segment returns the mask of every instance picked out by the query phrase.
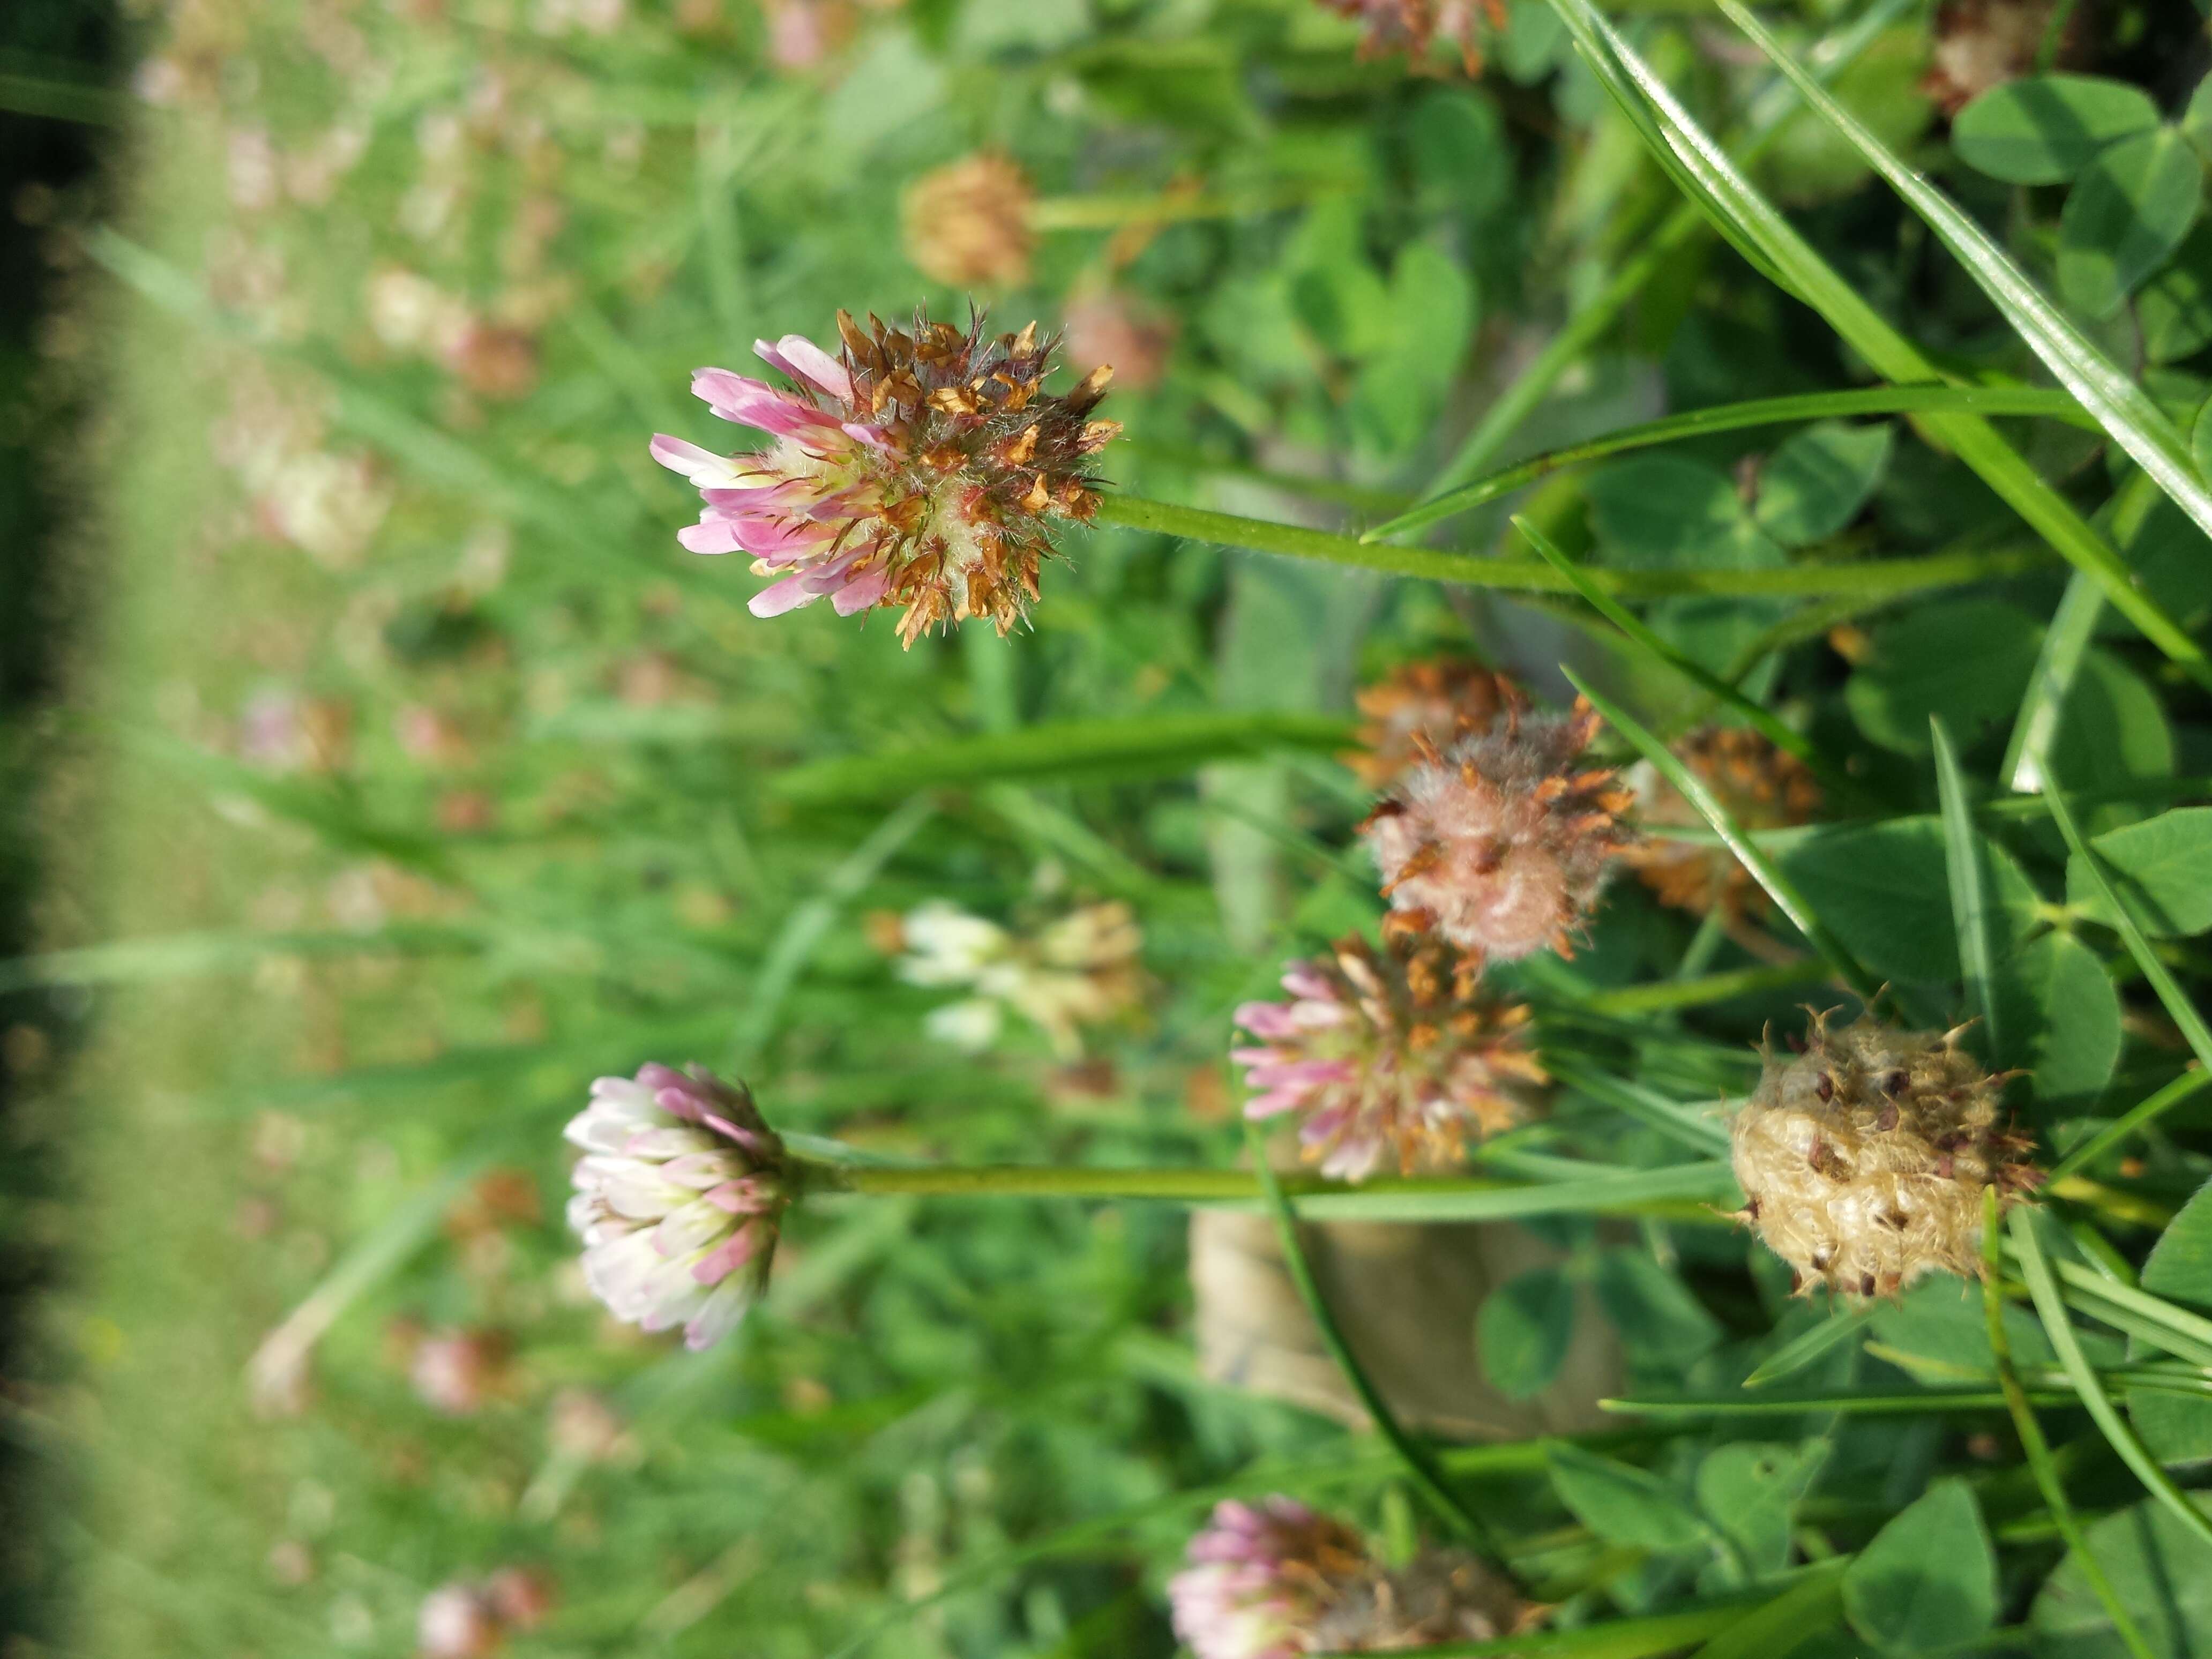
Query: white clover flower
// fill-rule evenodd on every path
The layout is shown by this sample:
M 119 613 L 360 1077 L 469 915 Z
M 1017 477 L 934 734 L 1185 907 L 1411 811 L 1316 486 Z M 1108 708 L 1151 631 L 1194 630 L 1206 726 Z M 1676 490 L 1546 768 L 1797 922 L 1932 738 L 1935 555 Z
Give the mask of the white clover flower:
M 1056 1054 L 1070 1060 L 1081 1054 L 1080 1027 L 1106 1023 L 1137 1003 L 1143 982 L 1137 962 L 1142 935 L 1126 904 L 1109 902 L 1081 906 L 1032 935 L 1020 935 L 944 901 L 929 901 L 908 914 L 899 931 L 908 953 L 898 964 L 900 977 L 920 987 L 969 988 L 973 996 L 934 1010 L 925 1024 L 932 1036 L 973 1053 L 992 1047 L 1002 1032 L 1006 1010 L 1016 1012 L 1045 1032 Z
M 685 1073 L 648 1063 L 631 1079 L 603 1077 L 592 1083 L 590 1105 L 567 1126 L 566 1138 L 586 1152 L 575 1169 L 567 1218 L 586 1243 L 583 1269 L 587 1285 L 617 1317 L 651 1331 L 684 1325 L 688 1347 L 702 1350 L 734 1329 L 764 1285 L 787 1197 L 781 1141 L 765 1124 L 743 1086 L 732 1087 L 696 1066 Z

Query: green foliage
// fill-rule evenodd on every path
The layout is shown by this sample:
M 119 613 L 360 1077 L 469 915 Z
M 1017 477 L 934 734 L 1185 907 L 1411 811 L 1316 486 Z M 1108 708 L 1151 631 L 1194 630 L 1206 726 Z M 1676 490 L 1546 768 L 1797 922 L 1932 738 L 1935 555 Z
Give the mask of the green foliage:
M 1945 1480 L 1931 1486 L 1926 1493 L 1882 1528 L 1844 1574 L 1843 1589 L 1845 1609 L 1855 1631 L 1887 1653 L 1936 1654 L 1983 1636 L 1995 1623 L 1998 1606 L 1996 1563 L 1991 1541 L 1972 1492 L 1963 1482 Z
M 1573 1337 L 1577 1300 L 1574 1282 L 1559 1268 L 1536 1268 L 1520 1273 L 1496 1289 L 1484 1302 L 1479 1314 L 1475 1338 L 1485 1374 L 1509 1399 L 1523 1400 L 1541 1392 L 1556 1376 Z
M 2105 78 L 2065 74 L 2046 74 L 2020 78 L 1990 88 L 1960 112 L 1953 123 L 1952 143 L 1962 159 L 1989 176 L 2018 184 L 2055 184 L 2074 179 L 2111 144 L 2153 131 L 2160 123 L 2157 106 L 2140 88 Z

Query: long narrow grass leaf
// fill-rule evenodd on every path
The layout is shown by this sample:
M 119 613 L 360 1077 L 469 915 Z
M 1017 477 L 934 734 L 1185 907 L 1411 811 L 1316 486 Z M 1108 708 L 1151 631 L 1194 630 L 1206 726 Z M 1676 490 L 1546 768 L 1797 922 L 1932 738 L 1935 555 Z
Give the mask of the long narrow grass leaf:
M 2126 947 L 2202 1066 L 2212 1067 L 2212 1033 L 2193 1004 L 2151 946 L 2129 905 L 2105 872 L 2101 857 L 2082 835 L 2070 807 L 2054 781 L 2042 794 L 2075 863 L 2085 872 Z
M 1689 802 L 1790 920 L 1848 986 L 1870 1004 L 1879 994 L 1879 984 L 1826 925 L 1777 866 L 1736 823 L 1701 780 L 1647 729 L 1570 671 L 1562 670 L 1577 691 Z
M 2025 342 L 2087 412 L 2207 534 L 2212 534 L 2212 487 L 2197 471 L 2185 437 L 2143 389 L 2108 359 L 2035 285 L 1974 219 L 1909 166 L 1802 70 L 1753 16 L 1735 0 L 1718 0 L 1721 8 L 1796 85 L 1807 101 L 1884 178 L 1937 235 Z
M 1929 720 L 1945 843 L 1947 874 L 1959 956 L 1971 1011 L 1984 1022 L 1989 1054 L 2001 1066 L 2005 1055 L 1995 993 L 1995 957 L 1987 850 L 1974 821 L 1973 807 L 1949 732 L 1940 715 L 1931 714 Z
M 1577 564 L 1526 518 L 1516 514 L 1512 522 L 1523 538 L 1574 586 L 1585 601 L 1651 656 L 1716 698 L 1781 749 L 1803 761 L 1830 788 L 1854 793 L 1857 787 L 1826 759 L 1808 739 L 1669 643 L 1604 592 L 1590 578 L 1591 572 Z
M 833 758 L 785 769 L 769 781 L 769 792 L 784 799 L 811 805 L 843 805 L 901 798 L 927 788 L 1004 781 L 1026 782 L 1185 771 L 1216 760 L 1260 757 L 1287 748 L 1331 753 L 1349 747 L 1357 731 L 1353 722 L 1338 716 L 1285 712 L 1210 711 L 1121 719 L 1055 722 L 950 739 L 911 748 Z
M 1247 1142 L 1258 1182 L 1272 1218 L 1287 1271 L 1328 1353 L 1365 1409 L 1375 1429 L 1402 1463 L 1409 1480 L 1446 1528 L 1502 1565 L 1504 1551 L 1484 1521 L 1449 1486 L 1429 1450 L 1408 1434 L 1356 1355 L 1337 1322 L 1314 1273 L 1299 1234 L 1297 1219 L 1270 1163 L 1265 1133 L 1257 1125 L 1247 1124 Z
M 2014 1252 L 2046 1334 L 2079 1399 L 2112 1448 L 2154 1498 L 2196 1538 L 2212 1547 L 2212 1523 L 2174 1484 L 2116 1409 L 2082 1351 L 2050 1265 L 2035 1235 L 2033 1212 L 2023 1207 L 2014 1211 L 2008 1229 Z
M 1838 1306 L 1824 1320 L 1799 1334 L 1762 1362 L 1742 1382 L 1745 1389 L 1759 1389 L 1804 1369 L 1850 1339 L 1869 1322 L 1874 1314 L 1870 1308 L 1850 1309 Z
M 2094 428 L 2095 422 L 2066 392 L 2027 386 L 1895 385 L 1761 398 L 1705 408 L 1617 429 L 1602 436 L 1535 456 L 1452 489 L 1364 532 L 1361 540 L 1370 542 L 1418 530 L 1461 514 L 1563 469 L 1625 452 L 1723 432 L 1833 418 L 1931 412 L 1967 413 L 1988 416 L 2042 416 Z
M 2052 1166 L 2049 1177 L 2056 1182 L 2084 1169 L 2150 1125 L 2166 1112 L 2195 1097 L 2212 1083 L 2212 1069 L 2197 1064 L 2078 1144 Z
M 2000 1289 L 2001 1239 L 1996 1188 L 1984 1187 L 1983 1237 L 1984 1267 L 1983 1293 L 1986 1328 L 2001 1388 L 2031 1470 L 2058 1532 L 2073 1552 L 2120 1637 L 2135 1659 L 2152 1659 L 2148 1649 L 2094 1556 L 2065 1492 L 2063 1480 L 2029 1397 L 2014 1369 L 2004 1316 L 2004 1301 Z
M 1633 52 L 1589 0 L 1552 0 L 1589 66 L 1685 190 L 1731 237 L 1765 250 L 1787 287 L 1809 305 L 1886 380 L 1918 385 L 1942 379 L 1932 360 L 1901 335 L 1798 234 L 1776 206 L 1757 190 L 1680 105 L 1662 79 Z M 1978 416 L 1931 412 L 1914 417 L 1916 425 L 1933 441 L 1951 449 L 2066 559 L 2091 575 L 2112 605 L 2198 683 L 2212 690 L 2212 663 L 2200 645 L 2135 582 L 2133 574 L 2103 536 Z
M 1833 1626 L 1841 1612 L 1843 1577 L 1848 1561 L 1843 1559 L 1815 1565 L 1798 1583 L 1716 1635 L 1699 1650 L 1695 1659 L 1767 1659 L 1791 1650 L 1808 1635 Z

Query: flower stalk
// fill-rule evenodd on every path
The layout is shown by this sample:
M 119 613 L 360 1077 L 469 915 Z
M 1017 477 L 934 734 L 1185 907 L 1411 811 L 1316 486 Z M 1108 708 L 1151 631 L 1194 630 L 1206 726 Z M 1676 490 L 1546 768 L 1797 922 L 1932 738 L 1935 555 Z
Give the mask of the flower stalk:
M 1577 585 L 1547 562 L 1362 542 L 1358 537 L 1102 491 L 1096 497 L 1095 521 L 1128 529 L 1398 575 L 1515 592 L 1571 594 Z M 1919 557 L 1802 562 L 1778 568 L 1750 570 L 1630 570 L 1590 567 L 1579 572 L 1598 590 L 1614 598 L 1640 599 L 1688 595 L 1786 598 L 1887 598 L 2024 573 L 2049 564 L 2049 555 L 2038 548 L 1942 552 Z

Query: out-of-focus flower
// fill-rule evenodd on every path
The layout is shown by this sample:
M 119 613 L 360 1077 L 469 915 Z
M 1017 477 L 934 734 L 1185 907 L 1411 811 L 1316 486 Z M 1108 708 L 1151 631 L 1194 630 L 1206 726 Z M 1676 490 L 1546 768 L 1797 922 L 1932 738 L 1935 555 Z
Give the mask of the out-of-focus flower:
M 1362 1181 L 1393 1156 L 1402 1172 L 1451 1166 L 1462 1158 L 1465 1143 L 1509 1127 L 1524 1114 L 1523 1092 L 1547 1078 L 1527 1045 L 1528 1010 L 1482 995 L 1474 959 L 1457 958 L 1439 940 L 1395 939 L 1381 952 L 1355 936 L 1340 942 L 1328 957 L 1289 963 L 1281 981 L 1289 1001 L 1245 1003 L 1236 1011 L 1235 1023 L 1261 1042 L 1231 1051 L 1254 1094 L 1243 1110 L 1254 1121 L 1295 1114 L 1304 1152 L 1328 1176 Z
M 557 1600 L 555 1584 L 544 1573 L 528 1568 L 510 1566 L 496 1570 L 485 1582 L 483 1593 L 503 1624 L 511 1629 L 526 1632 L 537 1629 L 551 1612 Z
M 1174 318 L 1142 308 L 1128 294 L 1105 289 L 1071 302 L 1066 310 L 1063 344 L 1070 366 L 1080 372 L 1101 365 L 1113 365 L 1118 383 L 1131 392 L 1143 392 L 1158 384 L 1164 374 L 1176 331 Z
M 1748 728 L 1709 728 L 1678 744 L 1676 754 L 1743 829 L 1775 830 L 1808 823 L 1822 802 L 1820 787 L 1804 763 Z M 1728 916 L 1740 916 L 1747 908 L 1764 908 L 1766 896 L 1725 847 L 1682 841 L 1645 838 L 1623 848 L 1621 856 L 1664 904 L 1702 913 L 1718 908 Z M 1699 827 L 1705 821 L 1687 800 L 1646 762 L 1630 775 L 1638 795 L 1637 817 L 1640 825 Z
M 273 535 L 302 549 L 319 562 L 332 568 L 349 568 L 366 551 L 393 502 L 393 492 L 368 456 L 349 456 L 314 451 L 292 456 L 277 464 L 256 505 L 262 522 Z
M 769 433 L 769 449 L 728 458 L 665 434 L 652 440 L 653 456 L 698 486 L 706 502 L 699 524 L 678 537 L 694 553 L 751 553 L 756 574 L 781 577 L 750 602 L 754 615 L 772 617 L 828 595 L 841 616 L 881 606 L 904 606 L 898 635 L 908 646 L 927 627 L 987 616 L 1003 635 L 1037 596 L 1040 563 L 1052 553 L 1048 520 L 1089 520 L 1097 508 L 1090 459 L 1120 429 L 1115 422 L 1089 418 L 1111 375 L 1102 367 L 1063 397 L 1042 391 L 1054 346 L 1030 325 L 1019 333 L 986 337 L 980 318 L 964 332 L 918 314 L 911 334 L 872 319 L 866 332 L 841 311 L 842 356 L 837 360 L 795 334 L 755 349 L 793 383 L 787 390 L 714 368 L 696 372 L 692 388 L 720 417 Z
M 1595 902 L 1615 854 L 1632 834 L 1617 817 L 1634 799 L 1609 769 L 1577 770 L 1575 763 L 1597 729 L 1596 714 L 1579 701 L 1571 714 L 1533 715 L 1522 694 L 1500 678 L 1501 710 L 1487 731 L 1464 736 L 1438 750 L 1431 746 L 1403 775 L 1361 828 L 1382 878 L 1382 891 L 1394 907 L 1385 929 L 1405 933 L 1434 929 L 1452 944 L 1489 958 L 1512 961 L 1548 946 L 1571 955 L 1571 936 Z
M 697 1067 L 682 1073 L 649 1062 L 631 1079 L 603 1077 L 593 1083 L 590 1104 L 567 1127 L 566 1137 L 586 1153 L 575 1167 L 568 1220 L 585 1241 L 584 1271 L 587 1285 L 617 1317 L 651 1331 L 684 1325 L 689 1347 L 702 1350 L 733 1329 L 763 1287 L 785 1204 L 782 1144 L 762 1119 L 747 1090 L 731 1086 Z
M 1796 1293 L 1808 1295 L 1816 1282 L 1852 1299 L 1892 1295 L 1930 1272 L 1979 1276 L 1984 1191 L 1993 1185 L 2007 1207 L 2040 1184 L 2045 1176 L 2027 1160 L 2033 1139 L 1999 1122 L 2003 1077 L 1993 1077 L 1958 1046 L 1959 1030 L 1943 1035 L 1895 1030 L 1868 1018 L 1832 1032 L 1825 1015 L 1815 1015 L 1805 1052 L 1785 1060 L 1767 1051 L 1759 1087 L 1730 1124 L 1732 1162 L 1747 1203 L 1738 1216 L 1792 1267 Z
M 416 1343 L 409 1364 L 409 1380 L 417 1397 L 435 1412 L 453 1417 L 470 1416 L 507 1387 L 511 1344 L 501 1332 L 457 1328 L 427 1334 Z
M 570 1387 L 556 1390 L 549 1405 L 547 1439 L 554 1456 L 581 1466 L 614 1458 L 623 1449 L 626 1433 L 622 1421 L 600 1396 L 583 1389 Z
M 1080 1028 L 1107 1023 L 1134 1008 L 1142 996 L 1141 933 L 1127 906 L 1116 901 L 1081 906 L 1033 933 L 1018 933 L 943 901 L 931 901 L 908 913 L 899 930 L 907 955 L 899 965 L 900 976 L 916 986 L 972 988 L 975 995 L 933 1011 L 926 1024 L 933 1036 L 974 1052 L 989 1048 L 1001 1034 L 1004 1012 L 1010 1007 L 1042 1030 L 1058 1055 L 1069 1060 L 1081 1054 Z
M 902 203 L 905 249 L 916 268 L 933 279 L 957 289 L 1018 286 L 1027 279 L 1036 240 L 1029 219 L 1035 196 L 1025 172 L 1011 158 L 993 151 L 979 151 L 921 175 L 908 186 Z
M 353 712 L 350 704 L 335 699 L 303 697 L 288 689 L 270 688 L 255 693 L 240 712 L 236 748 L 241 760 L 279 772 L 303 770 L 326 773 L 343 769 L 350 753 Z
M 1508 25 L 1504 0 L 1321 0 L 1328 9 L 1365 26 L 1359 54 L 1366 58 L 1404 52 L 1415 72 L 1432 72 L 1435 66 L 1430 56 L 1431 43 L 1441 42 L 1456 52 L 1468 75 L 1479 74 L 1485 58 L 1478 40 L 1484 29 L 1501 33 Z
M 1406 664 L 1356 695 L 1355 703 L 1363 718 L 1356 749 L 1340 758 L 1370 788 L 1385 790 L 1418 761 L 1465 738 L 1488 731 L 1504 703 L 1498 678 L 1478 665 L 1463 659 L 1441 659 Z
M 470 391 L 491 400 L 511 401 L 525 396 L 536 386 L 539 370 L 538 345 L 534 336 L 526 330 L 471 319 L 441 352 L 446 368 Z
M 420 1659 L 486 1659 L 499 1650 L 505 1634 L 496 1612 L 478 1585 L 458 1581 L 440 1586 L 426 1595 L 417 1613 L 416 1650 Z
M 1948 115 L 1954 115 L 1983 92 L 2033 72 L 2057 6 L 2057 0 L 1945 0 L 1936 11 L 1929 70 L 1921 84 Z M 2077 58 L 2084 34 L 2082 9 L 2069 7 L 2070 15 L 2063 26 L 2058 60 L 2062 68 Z
M 795 71 L 812 69 L 845 45 L 854 34 L 857 21 L 856 10 L 844 0 L 764 0 L 769 60 L 781 69 Z
M 1176 1632 L 1198 1659 L 1296 1659 L 1312 1652 L 1409 1650 L 1447 1641 L 1490 1639 L 1510 1633 L 1527 1621 L 1527 1612 L 1504 1577 L 1465 1553 L 1424 1548 L 1401 1570 L 1388 1570 L 1350 1526 L 1287 1498 L 1275 1495 L 1254 1504 L 1224 1500 L 1187 1547 L 1187 1565 L 1167 1586 Z

